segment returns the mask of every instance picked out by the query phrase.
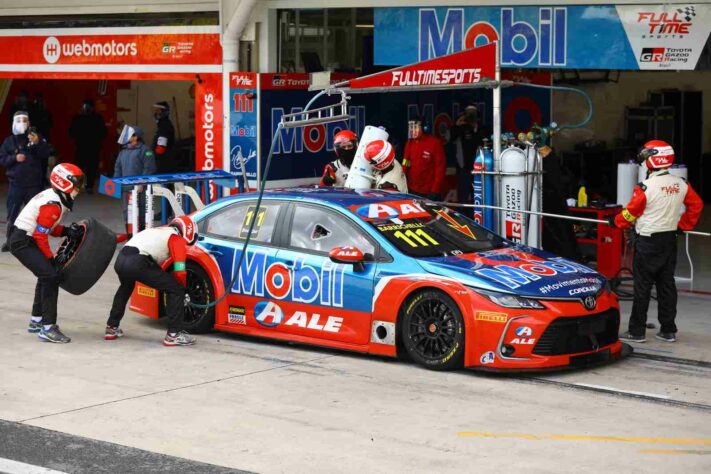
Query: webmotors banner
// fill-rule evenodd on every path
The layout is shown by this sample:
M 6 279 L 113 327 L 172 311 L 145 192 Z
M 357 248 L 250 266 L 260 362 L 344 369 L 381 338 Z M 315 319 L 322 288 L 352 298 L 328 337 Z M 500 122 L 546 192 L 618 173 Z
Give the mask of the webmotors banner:
M 75 29 L 55 30 L 51 34 L 47 34 L 47 30 L 10 30 L 0 31 L 0 64 L 11 65 L 155 65 L 168 64 L 172 65 L 221 64 L 222 54 L 219 31 L 212 33 L 203 27 L 175 27 L 174 29 L 128 28 L 108 28 L 101 31 L 94 29 L 79 30 Z
M 711 4 L 674 4 L 670 5 L 603 5 L 495 7 L 375 8 L 375 64 L 387 66 L 396 66 L 435 58 L 499 40 L 501 66 L 509 67 L 588 69 L 694 69 L 711 30 Z

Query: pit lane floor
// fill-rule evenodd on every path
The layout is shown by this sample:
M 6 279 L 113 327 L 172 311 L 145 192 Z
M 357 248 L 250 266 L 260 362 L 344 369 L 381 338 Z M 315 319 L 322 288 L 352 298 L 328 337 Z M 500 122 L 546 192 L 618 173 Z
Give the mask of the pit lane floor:
M 3 450 L 23 427 L 38 428 L 213 465 L 259 472 L 487 472 L 504 469 L 513 472 L 669 472 L 709 472 L 711 468 L 711 368 L 711 296 L 679 295 L 679 342 L 673 345 L 654 340 L 635 345 L 636 355 L 615 364 L 577 372 L 523 376 L 482 375 L 469 371 L 438 373 L 423 370 L 409 363 L 217 333 L 199 337 L 195 348 L 165 348 L 160 344 L 164 331 L 160 323 L 128 313 L 124 322 L 125 339 L 117 341 L 102 341 L 103 327 L 118 280 L 110 269 L 93 289 L 81 297 L 60 293 L 60 325 L 74 340 L 68 345 L 44 344 L 25 331 L 34 288 L 34 277 L 6 252 L 0 258 L 0 419 L 13 423 L 0 425 L 0 457 L 66 472 L 92 472 L 67 463 L 67 445 L 61 455 L 46 449 L 42 436 L 23 435 L 38 447 L 31 458 L 17 451 Z M 100 197 L 81 196 L 74 219 L 93 214 L 115 229 L 121 228 L 119 203 Z M 710 288 L 711 258 L 697 250 L 697 270 L 704 273 L 696 288 Z M 110 446 L 85 443 L 99 459 Z M 125 472 L 152 471 L 125 465 Z M 631 305 L 623 301 L 625 319 Z M 133 455 L 138 459 L 146 453 L 137 451 Z

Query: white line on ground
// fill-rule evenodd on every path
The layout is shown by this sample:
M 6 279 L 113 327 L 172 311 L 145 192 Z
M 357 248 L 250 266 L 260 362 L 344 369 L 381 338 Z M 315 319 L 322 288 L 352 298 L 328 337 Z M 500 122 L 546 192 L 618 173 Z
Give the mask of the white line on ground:
M 66 473 L 42 467 L 20 462 L 4 458 L 0 458 L 0 472 L 11 474 L 66 474 Z
M 619 389 L 611 387 L 600 385 L 580 383 L 574 383 L 573 385 L 611 391 L 630 394 L 656 398 L 668 400 L 670 397 L 665 395 L 655 394 L 644 392 L 632 391 Z

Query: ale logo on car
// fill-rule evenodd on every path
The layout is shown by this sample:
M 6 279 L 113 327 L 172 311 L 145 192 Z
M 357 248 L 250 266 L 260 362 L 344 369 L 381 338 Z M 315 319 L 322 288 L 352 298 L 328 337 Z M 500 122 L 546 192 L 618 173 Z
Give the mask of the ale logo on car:
M 279 325 L 283 319 L 283 312 L 279 306 L 272 302 L 268 301 L 261 301 L 256 304 L 254 310 L 255 318 L 259 324 L 269 327 L 273 327 Z
M 526 326 L 519 326 L 515 331 L 516 336 L 520 337 L 521 338 L 526 338 L 531 336 L 532 334 L 532 330 L 530 327 Z

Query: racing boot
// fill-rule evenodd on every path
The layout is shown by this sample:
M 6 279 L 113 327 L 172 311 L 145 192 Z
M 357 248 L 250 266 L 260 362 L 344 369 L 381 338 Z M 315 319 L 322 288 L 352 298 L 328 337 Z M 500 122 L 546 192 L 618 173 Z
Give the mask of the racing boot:
M 38 334 L 39 339 L 49 342 L 56 343 L 67 343 L 71 342 L 71 339 L 62 333 L 56 324 L 47 329 L 43 328 Z
M 114 340 L 123 337 L 124 333 L 123 332 L 118 326 L 111 326 L 107 325 L 106 328 L 104 338 L 106 340 Z
M 181 332 L 174 333 L 168 332 L 165 337 L 163 343 L 164 346 L 186 346 L 195 344 L 196 338 L 185 331 L 179 331 Z
M 40 318 L 38 321 L 31 319 L 28 325 L 27 331 L 34 334 L 39 333 L 42 329 L 43 326 Z

